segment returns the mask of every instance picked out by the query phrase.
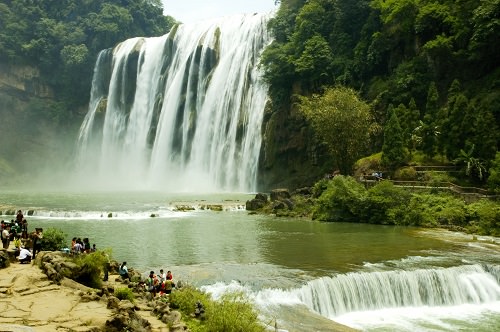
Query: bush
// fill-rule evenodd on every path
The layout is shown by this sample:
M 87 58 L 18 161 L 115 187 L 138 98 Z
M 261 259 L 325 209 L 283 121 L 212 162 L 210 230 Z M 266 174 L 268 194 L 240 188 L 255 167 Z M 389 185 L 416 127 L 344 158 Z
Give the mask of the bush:
M 61 249 L 67 246 L 66 243 L 66 236 L 61 230 L 53 228 L 49 228 L 43 232 L 43 239 L 41 242 L 42 246 L 42 250 L 49 251 L 56 251 Z
M 467 206 L 469 224 L 467 228 L 470 232 L 479 234 L 483 235 L 500 236 L 500 206 L 498 203 L 483 199 L 477 202 L 471 204 Z
M 171 293 L 169 297 L 170 305 L 173 309 L 178 309 L 184 314 L 188 317 L 194 312 L 196 302 L 199 301 L 205 305 L 210 301 L 209 295 L 189 285 L 187 285 Z
M 131 289 L 127 287 L 123 287 L 125 288 L 120 288 L 116 289 L 114 293 L 117 298 L 121 300 L 128 300 L 133 303 L 135 300 L 135 296 Z
M 104 269 L 104 267 L 107 262 L 107 258 L 104 251 L 99 251 L 88 254 L 84 254 L 80 255 L 75 258 L 75 262 L 80 268 L 80 272 L 76 278 L 76 281 L 93 288 L 101 288 L 102 284 L 101 274 Z M 109 257 L 111 255 L 108 253 Z
M 414 167 L 406 167 L 398 169 L 395 173 L 394 178 L 396 180 L 414 181 L 417 180 L 417 173 Z
M 461 226 L 465 225 L 466 215 L 465 203 L 459 199 L 447 194 L 438 195 L 429 193 L 422 193 L 420 194 L 413 194 L 410 200 L 407 212 L 404 217 L 403 223 L 407 225 L 430 227 L 436 227 L 440 225 L 454 225 Z
M 362 220 L 369 223 L 378 224 L 400 224 L 402 221 L 406 212 L 406 206 L 408 205 L 411 196 L 409 192 L 404 189 L 396 187 L 389 181 L 383 181 L 368 190 L 366 198 L 362 203 Z
M 321 221 L 356 222 L 360 222 L 361 212 L 361 203 L 365 198 L 366 194 L 366 190 L 363 185 L 359 183 L 352 177 L 340 176 L 335 176 L 332 180 L 328 181 L 326 190 L 324 190 L 318 199 L 313 214 L 313 218 Z
M 229 293 L 222 296 L 219 300 L 210 302 L 206 309 L 206 315 L 207 319 L 205 325 L 208 331 L 218 331 L 222 332 L 229 331 L 261 332 L 265 331 L 264 326 L 258 321 L 258 315 L 246 297 L 241 293 Z

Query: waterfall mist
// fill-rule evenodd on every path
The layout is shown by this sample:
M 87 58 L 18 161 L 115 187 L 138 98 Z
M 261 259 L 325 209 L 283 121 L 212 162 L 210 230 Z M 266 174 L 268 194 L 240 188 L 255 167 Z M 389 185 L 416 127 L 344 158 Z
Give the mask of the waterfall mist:
M 271 40 L 265 28 L 270 15 L 257 14 L 235 16 L 191 25 L 179 25 L 166 35 L 154 38 L 135 38 L 124 41 L 113 49 L 102 51 L 96 63 L 88 112 L 81 126 L 78 139 L 75 179 L 80 187 L 116 189 L 142 189 L 176 192 L 255 191 L 261 139 L 261 126 L 268 87 L 263 83 L 258 64 L 260 53 Z

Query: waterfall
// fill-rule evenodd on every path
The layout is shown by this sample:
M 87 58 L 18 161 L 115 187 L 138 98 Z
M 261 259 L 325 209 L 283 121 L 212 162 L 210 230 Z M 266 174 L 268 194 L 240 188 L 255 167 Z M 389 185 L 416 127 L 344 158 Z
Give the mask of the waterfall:
M 165 36 L 153 38 L 135 38 L 124 41 L 111 50 L 102 51 L 96 63 L 88 112 L 80 128 L 78 144 L 78 165 L 75 178 L 85 179 L 85 185 L 110 188 L 159 189 L 172 192 L 191 191 L 255 191 L 261 140 L 261 126 L 267 95 L 267 88 L 262 79 L 258 61 L 261 53 L 271 40 L 266 28 L 269 15 L 256 14 L 235 16 L 189 25 L 183 24 L 175 27 Z
M 500 301 L 500 285 L 498 281 L 500 276 L 500 271 L 496 268 L 478 265 L 468 265 L 448 268 L 424 269 L 409 271 L 359 272 L 331 277 L 325 277 L 311 281 L 306 285 L 295 291 L 295 295 L 309 308 L 325 317 L 333 319 L 337 316 L 351 312 L 405 307 L 440 306 L 450 306 L 466 304 L 480 304 Z

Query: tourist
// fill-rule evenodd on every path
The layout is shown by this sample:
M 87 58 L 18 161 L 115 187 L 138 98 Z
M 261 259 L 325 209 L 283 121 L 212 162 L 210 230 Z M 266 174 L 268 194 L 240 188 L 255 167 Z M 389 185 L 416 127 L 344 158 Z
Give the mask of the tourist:
M 27 249 L 23 247 L 21 247 L 18 259 L 21 264 L 26 263 L 30 263 L 32 258 L 32 256 L 31 252 Z
M 77 238 L 75 242 L 74 250 L 74 254 L 77 255 L 78 255 L 83 252 L 84 248 L 83 244 L 80 238 Z
M 93 244 L 91 250 L 89 251 L 94 252 L 96 252 L 97 251 L 96 246 L 96 244 Z
M 127 280 L 131 281 L 130 277 L 128 273 L 128 269 L 126 265 L 128 263 L 124 262 L 123 262 L 119 269 L 119 275 L 120 275 L 122 279 L 129 279 Z
M 83 249 L 85 253 L 90 253 L 91 247 L 90 243 L 88 238 L 84 238 L 83 240 L 83 244 L 84 248 Z
M 42 248 L 43 230 L 42 228 L 36 228 L 35 234 L 33 234 L 33 259 L 37 258 L 36 257 L 37 251 L 38 253 L 40 252 Z
M 10 225 L 6 224 L 4 229 L 3 229 L 1 233 L 1 237 L 2 241 L 3 249 L 8 249 L 10 244 Z
M 21 224 L 24 218 L 23 214 L 21 210 L 18 210 L 17 213 L 16 217 L 16 221 L 20 224 Z
M 166 280 L 166 272 L 165 274 L 163 269 L 160 269 L 160 272 L 158 276 L 159 278 L 159 282 L 162 283 Z
M 171 270 L 167 271 L 166 280 L 173 280 L 173 277 L 171 271 L 169 271 Z
M 28 224 L 26 219 L 23 219 L 21 223 L 21 238 L 24 239 L 28 239 Z
M 150 273 L 147 279 L 145 284 L 148 291 L 151 293 L 153 297 L 155 297 L 158 290 L 158 288 L 159 284 L 158 279 L 154 273 L 154 271 L 150 271 Z
M 108 254 L 104 251 L 102 251 L 103 256 L 104 255 L 106 262 L 105 260 L 104 271 L 104 276 L 103 281 L 108 281 L 109 273 L 111 265 L 110 258 Z

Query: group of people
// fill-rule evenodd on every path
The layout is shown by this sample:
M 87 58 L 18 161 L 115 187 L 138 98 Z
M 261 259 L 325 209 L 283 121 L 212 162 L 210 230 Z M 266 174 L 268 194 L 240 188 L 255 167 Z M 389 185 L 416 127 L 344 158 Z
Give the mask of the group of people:
M 81 238 L 73 237 L 72 239 L 70 253 L 73 255 L 78 255 L 84 253 L 88 253 L 95 252 L 96 250 L 96 244 L 90 245 L 90 243 L 89 238 L 83 238 L 83 241 Z
M 152 295 L 154 298 L 157 294 L 161 295 L 170 294 L 175 286 L 175 285 L 171 271 L 167 271 L 165 274 L 163 269 L 160 269 L 160 273 L 157 275 L 154 271 L 150 271 L 149 275 L 145 282 L 141 282 L 144 286 Z M 131 281 L 126 262 L 123 262 L 119 268 L 119 273 L 122 279 L 127 279 Z
M 16 255 L 21 263 L 28 263 L 35 258 L 37 253 L 41 251 L 42 247 L 43 233 L 43 228 L 37 228 L 32 234 L 28 234 L 28 223 L 21 210 L 17 210 L 16 219 L 11 220 L 10 222 L 2 220 L 1 223 L 1 234 L 2 246 L 4 249 L 8 249 L 12 240 L 14 244 L 14 250 L 16 251 Z M 27 248 L 30 243 L 31 245 L 31 251 Z
M 145 285 L 147 289 L 152 295 L 154 298 L 157 294 L 161 295 L 166 294 L 170 294 L 175 286 L 175 284 L 173 281 L 173 277 L 171 271 L 167 271 L 167 273 L 164 273 L 163 269 L 160 269 L 160 272 L 157 276 L 152 270 L 146 280 Z
M 15 241 L 17 239 L 28 239 L 28 224 L 21 210 L 17 210 L 16 220 L 12 219 L 10 222 L 8 221 L 1 220 L 1 235 L 2 245 L 4 249 L 8 249 L 11 241 Z

